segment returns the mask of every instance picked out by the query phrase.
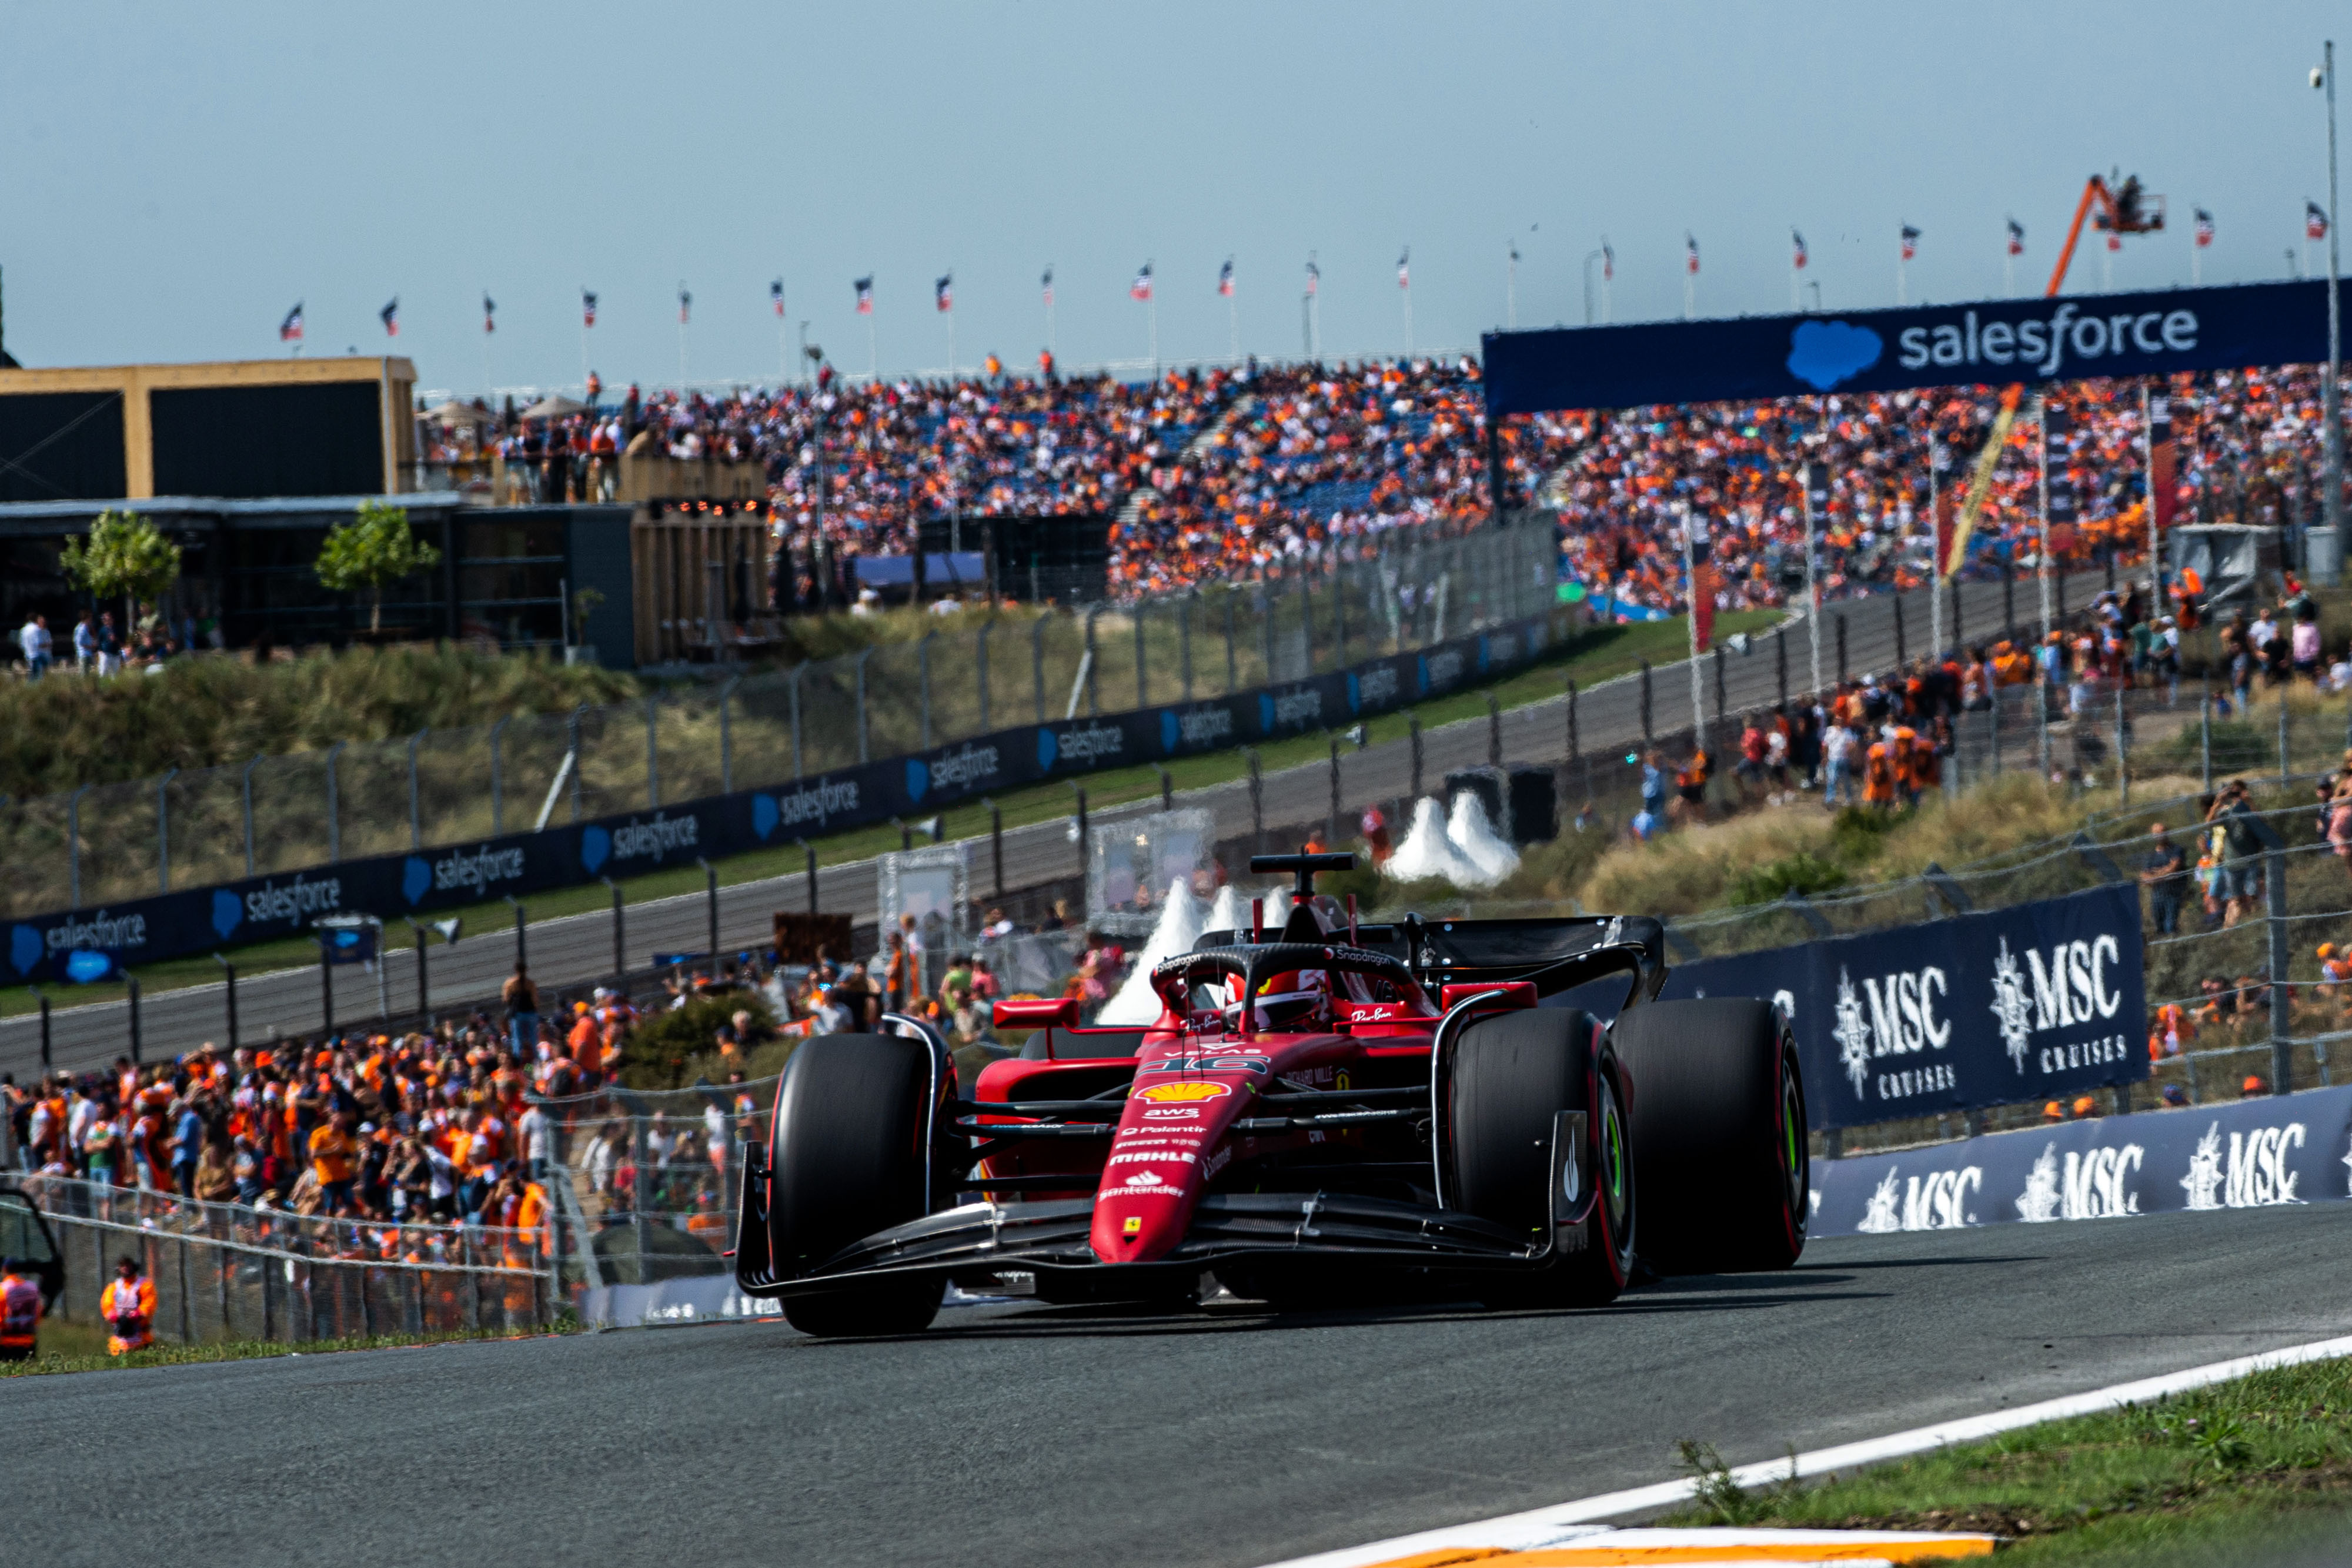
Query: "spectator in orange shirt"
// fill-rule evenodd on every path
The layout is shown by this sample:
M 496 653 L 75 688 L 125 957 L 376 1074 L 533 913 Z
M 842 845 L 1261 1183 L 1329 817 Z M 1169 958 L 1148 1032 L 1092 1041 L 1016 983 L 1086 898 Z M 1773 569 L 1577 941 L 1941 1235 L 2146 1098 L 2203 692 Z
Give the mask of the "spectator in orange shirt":
M 351 1206 L 361 1149 L 353 1133 L 354 1124 L 350 1113 L 339 1113 L 311 1133 L 308 1148 L 313 1169 L 331 1212 L 341 1212 Z

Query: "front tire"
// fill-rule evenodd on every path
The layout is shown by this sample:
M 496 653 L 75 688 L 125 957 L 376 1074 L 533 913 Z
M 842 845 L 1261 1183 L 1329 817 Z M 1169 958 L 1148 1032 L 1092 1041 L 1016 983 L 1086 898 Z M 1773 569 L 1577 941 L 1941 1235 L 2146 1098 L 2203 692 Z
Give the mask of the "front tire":
M 1753 998 L 1724 998 L 1644 1004 L 1621 1018 L 1611 1034 L 1631 1076 L 1643 1260 L 1664 1272 L 1775 1271 L 1794 1266 L 1806 1239 L 1811 1203 L 1807 1114 L 1797 1045 L 1791 1029 L 1770 1004 Z
M 1551 1223 L 1550 1177 L 1554 1117 L 1561 1110 L 1585 1113 L 1585 1166 L 1598 1189 L 1582 1250 L 1561 1252 L 1538 1274 L 1483 1284 L 1481 1296 L 1490 1306 L 1599 1306 L 1614 1300 L 1630 1281 L 1634 1253 L 1636 1166 L 1630 1155 L 1622 1078 L 1613 1052 L 1591 1014 L 1573 1009 L 1527 1009 L 1493 1015 L 1466 1026 L 1454 1056 L 1449 1081 L 1450 1205 L 1538 1238 Z
M 862 1238 L 925 1215 L 930 1170 L 932 1061 L 924 1044 L 894 1035 L 835 1035 L 813 1038 L 793 1051 L 779 1086 L 770 1145 L 769 1237 L 774 1270 L 781 1276 L 806 1273 Z M 943 1279 L 856 1284 L 823 1293 L 786 1297 L 783 1312 L 793 1326 L 814 1336 L 917 1333 L 929 1323 L 944 1297 Z

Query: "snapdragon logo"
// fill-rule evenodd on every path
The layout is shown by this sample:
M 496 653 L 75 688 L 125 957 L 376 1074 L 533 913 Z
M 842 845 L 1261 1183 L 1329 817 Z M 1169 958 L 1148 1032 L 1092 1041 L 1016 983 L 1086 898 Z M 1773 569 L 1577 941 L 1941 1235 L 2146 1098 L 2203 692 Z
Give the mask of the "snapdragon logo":
M 2099 312 L 2070 300 L 2045 317 L 1980 322 L 1973 308 L 1957 321 L 1906 329 L 1898 336 L 1898 362 L 1905 370 L 1984 364 L 2017 367 L 2044 379 L 2055 377 L 2070 361 L 2080 361 L 2192 351 L 2197 346 L 2200 323 L 2191 310 Z M 2129 373 L 2118 368 L 2104 373 Z

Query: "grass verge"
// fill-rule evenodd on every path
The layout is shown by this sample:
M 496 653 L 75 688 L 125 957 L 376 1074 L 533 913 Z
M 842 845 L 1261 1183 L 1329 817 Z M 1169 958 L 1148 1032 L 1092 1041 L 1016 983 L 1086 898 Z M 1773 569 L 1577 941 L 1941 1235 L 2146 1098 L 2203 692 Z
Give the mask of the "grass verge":
M 1688 632 L 1684 621 L 1584 628 L 1552 650 L 1546 658 L 1507 678 L 1458 691 L 1412 709 L 1425 728 L 1484 716 L 1489 693 L 1507 710 L 1557 696 L 1570 677 L 1585 686 L 1635 670 L 1644 659 L 1657 664 L 1686 655 Z M 1007 828 L 1068 818 L 1075 804 L 1072 783 L 1083 784 L 1092 811 L 1158 795 L 1159 771 L 1144 765 L 1013 790 L 994 798 Z M 243 977 L 316 964 L 317 949 L 299 936 L 223 949 Z M 145 996 L 220 980 L 220 965 L 206 953 L 142 966 L 134 970 Z M 1243 748 L 1179 758 L 1167 765 L 1177 789 L 1200 789 L 1247 777 Z M 715 861 L 723 885 L 802 872 L 806 857 L 795 843 Z M 898 831 L 882 824 L 813 841 L 821 865 L 864 860 L 900 846 Z M 686 864 L 618 881 L 630 904 L 701 892 L 705 883 L 699 868 Z M 610 896 L 601 883 L 536 894 L 525 902 L 532 922 L 610 908 Z M 1318 732 L 1257 747 L 1263 768 L 1271 771 L 1327 758 L 1329 737 Z M 432 911 L 436 918 L 460 915 L 467 940 L 512 930 L 513 911 L 502 901 Z M 943 829 L 949 838 L 983 837 L 989 830 L 989 812 L 976 801 L 943 810 Z M 52 1007 L 121 1000 L 127 987 L 111 981 L 82 987 L 50 987 Z M 1762 632 L 1780 620 L 1778 612 L 1748 610 L 1717 616 L 1718 635 Z M 1401 711 L 1365 721 L 1368 744 L 1402 739 L 1408 732 L 1410 714 Z M 36 1012 L 39 1002 L 30 987 L 0 988 L 0 1019 Z M 386 927 L 385 946 L 394 951 L 413 946 L 414 936 L 404 925 Z M 256 1016 L 241 1022 L 241 1034 L 256 1039 L 276 1020 Z
M 1812 1484 L 1742 1489 L 1706 1444 L 1680 1445 L 1699 1488 L 1694 1503 L 1661 1522 L 1673 1524 L 1990 1531 L 2016 1542 L 2003 1561 L 2039 1563 L 2247 1562 L 2250 1542 L 2285 1552 L 2310 1535 L 2340 1532 L 2352 1512 L 2352 1360 L 2274 1369 L 2146 1405 L 2033 1427 Z
M 95 1326 L 62 1321 L 45 1322 L 40 1328 L 36 1357 L 25 1362 L 0 1362 L 0 1378 L 208 1364 L 283 1356 L 400 1348 L 442 1343 L 542 1337 L 580 1332 L 580 1324 L 567 1313 L 557 1324 L 535 1333 L 460 1330 L 427 1333 L 362 1336 L 294 1343 L 270 1341 L 236 1341 L 195 1345 L 163 1344 L 119 1357 L 106 1354 L 106 1332 Z

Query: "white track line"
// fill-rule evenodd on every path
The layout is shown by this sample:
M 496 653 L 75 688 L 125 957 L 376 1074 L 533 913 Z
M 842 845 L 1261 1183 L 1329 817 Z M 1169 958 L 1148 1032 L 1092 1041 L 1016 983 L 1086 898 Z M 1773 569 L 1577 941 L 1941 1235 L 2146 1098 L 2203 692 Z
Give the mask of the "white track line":
M 2352 1337 L 2340 1337 L 2203 1365 L 2008 1410 L 1944 1423 L 1795 1456 L 1793 1472 L 1801 1478 L 1867 1466 L 2043 1422 L 2105 1411 L 2238 1378 L 2256 1371 L 2352 1356 Z M 1575 1538 L 1599 1521 L 1669 1507 L 1691 1497 L 1695 1482 L 1685 1479 L 1591 1497 L 1583 1500 L 1282 1562 L 1269 1568 L 1361 1568 L 1451 1546 L 1529 1550 Z M 1751 1487 L 1790 1479 L 1792 1461 L 1786 1458 L 1738 1467 L 1730 1474 L 1740 1486 Z

